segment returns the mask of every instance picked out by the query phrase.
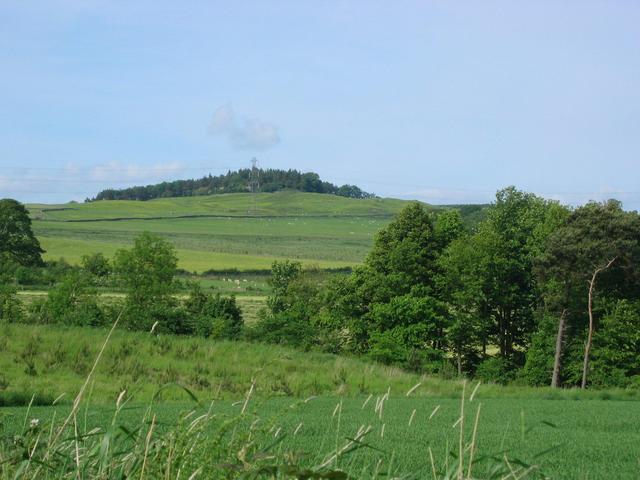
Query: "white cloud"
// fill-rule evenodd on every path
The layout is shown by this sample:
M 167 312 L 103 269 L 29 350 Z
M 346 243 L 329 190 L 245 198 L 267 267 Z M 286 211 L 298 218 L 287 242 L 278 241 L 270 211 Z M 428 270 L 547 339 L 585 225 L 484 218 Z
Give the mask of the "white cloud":
M 237 149 L 262 150 L 275 146 L 280 142 L 280 138 L 278 128 L 274 125 L 257 118 L 243 117 L 238 117 L 230 104 L 219 106 L 214 113 L 209 128 L 209 133 L 214 136 L 218 136 L 226 138 L 232 147 Z

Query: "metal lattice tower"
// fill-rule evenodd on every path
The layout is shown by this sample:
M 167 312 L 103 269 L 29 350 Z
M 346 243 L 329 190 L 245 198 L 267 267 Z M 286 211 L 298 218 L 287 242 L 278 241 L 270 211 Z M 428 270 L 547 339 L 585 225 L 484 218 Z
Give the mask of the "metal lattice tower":
M 248 213 L 257 214 L 257 203 L 256 198 L 260 188 L 259 177 L 260 172 L 258 166 L 258 160 L 254 157 L 251 161 L 252 167 L 250 172 L 249 185 L 250 190 L 252 195 L 252 210 Z
M 260 187 L 259 180 L 259 175 L 258 160 L 254 157 L 251 161 L 252 167 L 250 173 L 249 185 L 251 193 L 257 193 Z

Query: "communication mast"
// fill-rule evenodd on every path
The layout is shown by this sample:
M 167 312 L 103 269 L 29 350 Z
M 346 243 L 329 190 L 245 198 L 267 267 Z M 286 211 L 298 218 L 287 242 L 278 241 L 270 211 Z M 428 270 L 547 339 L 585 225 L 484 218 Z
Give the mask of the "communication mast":
M 250 173 L 250 177 L 249 181 L 250 191 L 253 193 L 258 193 L 260 185 L 259 184 L 259 175 L 258 160 L 254 157 L 251 161 L 252 167 Z
M 257 194 L 260 188 L 260 181 L 259 177 L 260 171 L 258 167 L 258 160 L 254 157 L 251 161 L 252 167 L 250 171 L 249 184 L 249 188 L 251 192 L 252 200 L 252 210 L 248 213 L 257 214 L 257 205 L 256 207 L 257 199 Z

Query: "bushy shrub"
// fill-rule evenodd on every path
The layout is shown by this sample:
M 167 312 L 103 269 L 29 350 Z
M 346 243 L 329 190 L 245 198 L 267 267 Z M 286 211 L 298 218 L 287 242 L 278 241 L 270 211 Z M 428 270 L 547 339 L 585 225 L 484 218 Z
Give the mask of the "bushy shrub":
M 159 333 L 187 334 L 189 329 L 187 322 L 187 316 L 184 311 L 178 310 L 176 302 L 159 302 L 149 305 L 145 305 L 133 304 L 128 302 L 123 306 L 122 324 L 125 328 L 136 331 L 143 331 Z
M 295 312 L 289 311 L 274 313 L 269 313 L 263 316 L 252 328 L 248 329 L 246 335 L 249 340 L 292 346 L 305 349 L 309 349 L 316 344 L 317 330 L 309 321 Z
M 116 282 L 112 273 L 112 266 L 108 259 L 101 253 L 95 253 L 88 255 L 83 255 L 81 261 L 81 269 L 88 274 L 93 284 L 100 286 L 114 286 Z
M 608 387 L 626 387 L 632 383 L 634 376 L 640 375 L 640 302 L 633 302 L 625 300 L 620 300 L 604 315 L 595 336 L 590 378 L 592 383 L 597 386 Z
M 177 266 L 177 255 L 173 245 L 159 236 L 145 232 L 136 238 L 132 249 L 124 249 L 117 251 L 114 260 L 114 270 L 119 281 L 126 290 L 126 296 L 123 323 L 133 330 L 149 330 L 157 323 L 158 327 L 167 328 L 173 323 L 184 320 L 184 316 L 179 316 L 174 310 L 178 304 L 172 296 L 176 289 L 175 277 Z M 182 330 L 182 325 L 174 325 L 175 330 Z
M 43 269 L 36 267 L 20 266 L 15 269 L 14 273 L 14 277 L 15 281 L 18 285 L 28 286 L 35 285 L 41 285 L 45 283 L 43 272 Z
M 82 268 L 88 273 L 96 277 L 100 277 L 100 278 L 108 276 L 111 272 L 111 266 L 109 262 L 102 253 L 94 253 L 87 255 L 83 255 L 81 261 Z
M 404 363 L 407 357 L 408 351 L 402 339 L 401 332 L 397 329 L 380 332 L 373 332 L 370 338 L 368 355 L 372 360 L 389 365 L 396 365 Z
M 11 322 L 19 322 L 24 320 L 24 312 L 21 301 L 17 297 L 17 293 L 15 287 L 8 285 L 4 285 L 0 284 L 0 321 Z
M 556 338 L 558 326 L 558 319 L 550 315 L 545 315 L 539 322 L 537 331 L 533 336 L 531 344 L 526 355 L 526 362 L 522 372 L 523 379 L 530 385 L 541 386 L 550 384 L 553 368 Z
M 241 311 L 234 296 L 223 297 L 219 294 L 204 293 L 201 287 L 197 284 L 193 284 L 188 298 L 185 302 L 186 313 L 189 317 L 188 322 L 191 334 L 219 339 L 235 339 L 240 336 L 244 324 Z
M 89 282 L 85 276 L 76 271 L 72 271 L 57 285 L 49 291 L 47 298 L 38 308 L 36 321 L 43 323 L 58 323 L 70 325 L 89 326 L 99 326 L 107 323 L 103 310 L 98 306 L 96 293 L 88 286 Z
M 476 371 L 476 378 L 485 382 L 503 384 L 507 384 L 515 380 L 518 375 L 518 367 L 514 362 L 504 358 L 498 357 L 490 357 L 479 364 L 479 365 Z

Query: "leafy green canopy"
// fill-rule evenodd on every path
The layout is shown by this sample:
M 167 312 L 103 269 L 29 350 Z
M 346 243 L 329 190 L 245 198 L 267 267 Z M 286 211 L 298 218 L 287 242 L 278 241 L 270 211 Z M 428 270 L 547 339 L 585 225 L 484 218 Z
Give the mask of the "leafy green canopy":
M 637 212 L 625 212 L 619 202 L 612 200 L 602 203 L 591 202 L 573 211 L 559 227 L 550 235 L 543 252 L 537 257 L 536 270 L 545 317 L 539 326 L 527 355 L 525 374 L 530 383 L 546 384 L 550 378 L 558 320 L 561 315 L 565 317 L 566 329 L 560 351 L 562 383 L 572 385 L 579 383 L 592 370 L 593 383 L 622 386 L 634 382 L 633 377 L 639 374 L 637 365 L 628 362 L 628 356 L 636 354 L 637 343 L 632 331 L 634 326 L 632 305 L 640 296 L 640 218 Z M 592 367 L 588 369 L 589 353 L 584 351 L 589 329 L 589 290 L 592 294 L 592 309 L 595 333 Z
M 39 242 L 32 232 L 31 223 L 27 210 L 22 204 L 15 200 L 11 199 L 2 199 L 0 202 L 0 261 L 4 259 L 15 262 L 21 265 L 42 265 L 42 261 L 41 254 L 45 252 L 41 247 Z
M 260 169 L 256 172 L 249 169 L 241 169 L 237 171 L 230 171 L 223 175 L 215 176 L 208 175 L 198 179 L 180 180 L 144 186 L 138 186 L 119 190 L 109 189 L 99 192 L 93 200 L 148 200 L 156 198 L 176 197 L 246 192 L 250 191 L 249 185 L 253 178 L 260 178 L 255 191 L 262 192 L 274 192 L 289 189 L 307 192 L 332 194 L 352 198 L 373 198 L 374 195 L 363 191 L 356 186 L 347 184 L 340 186 L 321 180 L 318 174 L 311 172 L 304 173 L 297 170 Z
M 437 217 L 418 203 L 411 203 L 390 224 L 377 235 L 374 246 L 363 266 L 355 270 L 353 274 L 342 282 L 333 284 L 334 292 L 330 297 L 334 303 L 328 315 L 345 319 L 350 333 L 350 348 L 357 352 L 366 352 L 377 360 L 389 363 L 403 363 L 409 367 L 421 370 L 426 362 L 437 364 L 441 360 L 444 347 L 444 331 L 450 320 L 445 305 L 438 296 L 438 280 L 440 270 L 437 259 L 447 245 L 463 231 L 461 219 L 457 211 L 443 212 Z
M 528 347 L 531 333 L 536 329 L 534 314 L 538 305 L 538 287 L 533 269 L 535 258 L 544 250 L 546 239 L 563 221 L 567 214 L 567 209 L 554 202 L 546 201 L 532 194 L 519 191 L 512 186 L 496 193 L 496 201 L 489 210 L 487 219 L 481 223 L 475 233 L 453 241 L 439 260 L 442 270 L 441 291 L 448 304 L 453 317 L 453 324 L 448 333 L 457 353 L 459 363 L 473 364 L 478 355 L 478 346 L 485 355 L 489 344 L 497 345 L 501 357 L 509 361 L 501 363 L 507 366 L 512 362 L 521 363 L 522 351 Z
M 539 256 L 538 273 L 543 281 L 555 281 L 561 289 L 562 296 L 556 299 L 556 303 L 562 308 L 569 307 L 579 311 L 579 306 L 570 304 L 578 297 L 583 304 L 586 300 L 587 282 L 597 268 L 603 267 L 613 260 L 612 266 L 602 273 L 598 280 L 598 287 L 601 292 L 623 296 L 640 296 L 640 270 L 636 267 L 640 261 L 640 216 L 635 212 L 625 212 L 619 202 L 611 200 L 604 203 L 591 202 L 573 211 L 564 224 L 551 235 L 545 251 Z
M 176 302 L 172 295 L 177 290 L 174 278 L 177 271 L 177 255 L 172 244 L 158 236 L 144 231 L 135 241 L 131 250 L 124 249 L 117 251 L 114 260 L 114 270 L 127 292 L 126 301 L 126 311 L 125 320 L 135 329 L 147 330 L 152 328 L 156 321 L 162 324 L 178 321 L 174 309 Z

